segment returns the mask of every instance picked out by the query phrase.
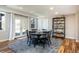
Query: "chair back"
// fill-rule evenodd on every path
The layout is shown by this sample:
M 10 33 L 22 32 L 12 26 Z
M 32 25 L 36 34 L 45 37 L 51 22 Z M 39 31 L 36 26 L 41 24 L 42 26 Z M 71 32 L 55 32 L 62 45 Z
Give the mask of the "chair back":
M 43 31 L 43 33 L 45 33 L 47 38 L 51 35 L 50 32 L 51 31 Z

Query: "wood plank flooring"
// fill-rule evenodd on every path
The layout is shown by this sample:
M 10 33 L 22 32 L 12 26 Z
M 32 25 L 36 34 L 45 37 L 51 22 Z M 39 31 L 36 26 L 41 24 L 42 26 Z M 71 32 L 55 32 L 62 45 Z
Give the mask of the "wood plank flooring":
M 68 39 L 64 39 L 63 42 L 58 51 L 58 53 L 78 53 L 79 51 L 79 42 L 76 42 L 76 40 Z M 17 40 L 11 40 L 13 41 L 6 40 L 8 41 L 0 42 L 0 52 L 5 53 L 12 53 L 12 50 L 11 49 L 7 47 L 9 43 L 10 44 L 11 44 Z
M 12 43 L 16 41 L 14 40 L 10 40 L 12 41 L 7 40 L 5 41 L 0 41 L 0 52 L 3 53 L 11 53 L 12 51 L 12 49 L 8 48 L 8 44 L 12 44 Z
M 59 49 L 58 52 L 61 53 L 78 53 L 79 49 L 79 42 L 76 42 L 76 40 L 70 39 L 65 39 L 63 42 L 63 43 Z

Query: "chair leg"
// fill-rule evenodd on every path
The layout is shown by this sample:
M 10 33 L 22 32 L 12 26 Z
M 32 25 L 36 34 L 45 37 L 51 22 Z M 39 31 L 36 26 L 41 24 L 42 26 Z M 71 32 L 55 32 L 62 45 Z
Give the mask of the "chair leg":
M 34 49 L 36 47 L 35 43 L 34 45 Z
M 43 48 L 45 48 L 45 44 L 43 44 Z
M 31 42 L 29 40 L 28 46 L 32 45 L 31 44 Z
M 27 40 L 27 45 L 29 45 L 29 40 Z
M 29 46 L 33 43 L 32 42 L 29 38 L 29 40 L 27 40 L 28 47 Z
M 42 41 L 43 46 L 42 44 L 43 48 L 45 48 L 45 44 L 47 43 L 43 42 Z

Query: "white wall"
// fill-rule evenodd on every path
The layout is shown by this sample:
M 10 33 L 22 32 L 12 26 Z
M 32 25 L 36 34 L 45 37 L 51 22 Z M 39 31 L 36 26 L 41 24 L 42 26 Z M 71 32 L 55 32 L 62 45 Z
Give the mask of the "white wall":
M 52 30 L 52 18 L 50 18 L 52 17 L 48 18 L 48 30 Z
M 78 40 L 79 38 L 79 14 L 78 16 Z
M 77 31 L 78 33 L 77 28 L 77 24 L 78 26 L 77 21 L 76 14 L 72 14 L 74 15 L 70 15 L 66 16 L 66 30 L 65 28 L 66 34 L 65 33 L 66 37 L 67 38 L 77 39 Z
M 78 11 L 77 18 L 77 22 L 78 26 L 77 24 L 78 30 L 78 35 L 77 36 L 79 40 L 79 13 Z

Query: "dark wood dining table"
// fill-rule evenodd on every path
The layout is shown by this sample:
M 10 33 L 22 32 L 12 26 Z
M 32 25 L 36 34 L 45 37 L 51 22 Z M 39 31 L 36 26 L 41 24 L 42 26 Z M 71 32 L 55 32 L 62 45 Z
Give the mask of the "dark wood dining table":
M 31 33 L 31 35 L 33 35 L 37 36 L 37 39 L 40 39 L 40 36 L 45 35 L 47 34 L 45 33 Z

